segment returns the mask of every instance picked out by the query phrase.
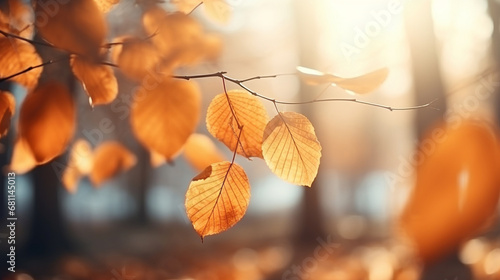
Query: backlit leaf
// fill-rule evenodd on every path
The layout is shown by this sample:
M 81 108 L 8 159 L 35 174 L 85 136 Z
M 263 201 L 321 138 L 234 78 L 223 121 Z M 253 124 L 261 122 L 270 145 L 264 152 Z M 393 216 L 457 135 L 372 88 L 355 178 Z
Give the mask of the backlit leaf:
M 14 114 L 15 110 L 15 100 L 12 94 L 8 92 L 2 91 L 0 89 L 0 137 L 2 137 L 6 135 L 10 126 L 11 119 Z
M 63 152 L 66 148 L 73 135 L 75 127 L 75 110 L 73 101 L 66 87 L 56 82 L 49 82 L 39 86 L 27 95 L 20 110 L 19 125 L 19 136 L 24 139 L 30 148 L 37 163 L 40 164 L 46 163 Z
M 250 197 L 250 185 L 247 177 L 243 169 L 238 165 L 225 161 L 210 165 L 206 169 L 193 179 L 189 186 L 186 196 L 185 205 L 188 217 L 192 223 L 195 230 L 203 239 L 205 236 L 219 233 L 228 229 L 237 223 L 244 215 L 247 209 Z
M 218 162 L 224 161 L 224 157 L 210 138 L 204 134 L 200 134 L 194 133 L 188 139 L 183 149 L 183 153 L 186 159 L 193 167 L 199 171 L 201 171 L 211 164 Z
M 27 172 L 34 168 L 37 164 L 37 163 L 29 146 L 25 139 L 21 138 L 18 138 L 14 145 L 12 157 L 9 169 L 17 173 L 22 174 Z
M 218 54 L 221 48 L 219 40 L 217 37 L 205 35 L 200 24 L 191 17 L 182 13 L 168 13 L 163 9 L 156 7 L 145 12 L 143 18 L 143 25 L 148 34 L 155 34 L 151 39 L 154 45 L 162 57 L 162 68 L 163 72 L 171 71 L 179 66 L 192 65 L 203 59 L 207 58 L 211 59 Z
M 264 159 L 272 172 L 282 179 L 291 183 L 299 185 L 310 186 L 314 180 L 317 174 L 320 162 L 321 152 L 321 146 L 315 134 L 314 128 L 307 118 L 299 113 L 291 112 L 281 112 L 268 123 L 265 129 L 262 147 Z
M 34 27 L 33 29 L 34 17 L 34 12 L 32 8 L 28 5 L 24 3 L 20 0 L 8 0 L 9 8 L 8 27 L 4 29 L 5 28 L 0 27 L 4 31 L 12 33 L 20 36 L 24 38 L 31 39 L 33 35 Z
M 155 84 L 145 86 L 136 92 L 130 118 L 133 131 L 140 142 L 150 150 L 160 154 L 165 157 L 166 161 L 173 159 L 178 153 L 189 137 L 194 131 L 199 119 L 201 102 L 199 90 L 193 82 L 181 80 L 166 79 Z
M 401 218 L 401 225 L 406 236 L 414 243 L 418 256 L 425 261 L 433 261 L 457 249 L 460 244 L 472 236 L 477 234 L 497 211 L 498 198 L 500 194 L 500 176 L 498 171 L 500 167 L 500 152 L 498 144 L 497 132 L 485 124 L 467 120 L 463 120 L 460 124 L 443 124 L 433 128 L 420 143 L 416 156 L 412 156 L 416 161 L 416 183 L 405 210 Z
M 128 149 L 118 142 L 114 141 L 107 141 L 98 146 L 94 151 L 93 164 L 90 176 L 90 180 L 96 187 L 121 172 L 128 170 L 136 164 L 136 157 Z
M 97 5 L 98 9 L 103 13 L 106 13 L 110 11 L 114 6 L 120 2 L 120 0 L 94 0 Z
M 336 76 L 313 69 L 299 66 L 297 68 L 299 75 L 306 83 L 314 85 L 329 83 L 337 86 L 349 91 L 360 94 L 368 93 L 374 90 L 380 86 L 386 79 L 388 75 L 388 68 L 382 68 L 361 76 L 350 78 L 344 78 Z
M 199 4 L 203 2 L 203 8 L 207 16 L 211 19 L 217 22 L 224 23 L 224 24 L 228 22 L 230 18 L 232 13 L 232 9 L 230 5 L 224 0 L 203 0 L 205 1 L 197 0 L 173 0 L 172 2 L 175 4 L 178 10 L 186 14 L 192 12 Z
M 5 78 L 34 66 L 41 64 L 42 60 L 32 45 L 26 42 L 20 40 L 7 38 L 0 38 L 0 78 Z M 39 67 L 26 72 L 10 79 L 30 89 L 35 87 L 42 71 L 43 67 Z
M 112 68 L 108 65 L 94 63 L 89 61 L 82 57 L 73 55 L 70 61 L 72 70 L 75 75 L 81 82 L 84 88 L 89 96 L 91 101 L 91 105 L 99 105 L 111 103 L 116 97 L 118 93 L 118 85 Z
M 64 1 L 64 4 L 52 1 L 38 0 L 35 8 L 37 29 L 46 40 L 58 47 L 69 51 L 70 52 L 82 55 L 94 61 L 98 61 L 100 56 L 100 49 L 106 36 L 107 31 L 106 22 L 95 1 L 83 0 L 78 0 Z
M 81 177 L 89 174 L 92 168 L 93 164 L 93 155 L 92 148 L 86 140 L 82 139 L 78 139 L 73 145 L 70 152 L 68 162 L 62 176 L 62 181 L 65 188 L 71 193 L 75 193 L 79 181 Z
M 262 137 L 268 118 L 266 110 L 260 101 L 254 96 L 244 91 L 238 90 L 234 90 L 220 94 L 215 97 L 210 104 L 207 111 L 206 122 L 208 131 L 216 138 L 222 142 L 233 152 L 238 145 L 237 153 L 246 157 L 262 157 Z M 237 140 L 240 134 L 240 129 L 238 123 L 242 126 L 240 145 Z
M 147 75 L 151 76 L 156 75 L 157 68 L 155 68 L 160 62 L 161 58 L 155 47 L 151 44 L 150 40 L 145 40 L 141 38 L 129 37 L 115 39 L 114 42 L 121 42 L 124 44 L 113 46 L 111 55 L 112 60 L 126 76 L 136 81 L 142 81 Z

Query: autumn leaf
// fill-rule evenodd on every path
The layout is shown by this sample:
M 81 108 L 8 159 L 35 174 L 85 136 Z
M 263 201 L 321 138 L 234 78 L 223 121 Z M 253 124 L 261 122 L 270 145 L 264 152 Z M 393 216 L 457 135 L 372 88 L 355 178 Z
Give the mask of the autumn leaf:
M 0 23 L 0 30 L 14 34 L 28 39 L 32 38 L 34 29 L 33 26 L 35 16 L 32 7 L 24 3 L 20 0 L 8 0 L 9 8 L 9 12 L 8 19 L 4 20 L 0 20 L 0 22 L 4 21 L 5 21 L 3 25 Z M 2 17 L 0 14 L 0 18 Z
M 101 53 L 101 46 L 105 39 L 107 31 L 106 22 L 95 1 L 83 0 L 72 0 L 67 1 L 63 4 L 54 4 L 57 11 L 49 13 L 45 5 L 49 5 L 51 2 L 43 1 L 37 1 L 35 12 L 37 16 L 36 25 L 37 29 L 44 38 L 55 46 L 76 54 L 82 55 L 93 61 L 98 61 Z
M 91 106 L 111 103 L 116 97 L 118 93 L 118 84 L 112 68 L 108 65 L 94 63 L 82 57 L 73 55 L 72 54 L 70 62 L 72 70 L 75 75 L 81 82 L 85 90 L 89 96 Z
M 203 0 L 205 1 L 197 0 L 172 0 L 173 4 L 175 4 L 178 10 L 186 14 L 192 12 L 198 5 L 202 4 L 205 12 L 208 18 L 216 22 L 226 24 L 229 20 L 232 13 L 232 9 L 230 5 L 224 0 Z
M 118 142 L 114 141 L 107 141 L 98 146 L 95 150 L 94 153 L 92 169 L 90 173 L 90 181 L 96 186 L 97 186 L 121 172 L 128 170 L 136 164 L 136 157 L 128 149 Z
M 67 88 L 61 84 L 54 82 L 49 82 L 39 86 L 27 95 L 20 110 L 19 125 L 19 136 L 25 140 L 35 159 L 37 164 L 42 164 L 49 161 L 63 152 L 68 144 L 73 135 L 75 127 L 75 110 L 73 101 Z
M 470 120 L 462 120 L 458 125 L 450 123 L 440 124 L 430 130 L 420 144 L 415 157 L 416 179 L 414 187 L 400 221 L 405 237 L 410 239 L 414 245 L 419 258 L 426 262 L 436 260 L 455 250 L 465 240 L 480 233 L 479 231 L 497 212 L 498 198 L 500 194 L 500 176 L 498 172 L 500 168 L 500 153 L 497 131 L 488 125 Z
M 34 168 L 38 164 L 26 140 L 22 138 L 18 138 L 14 145 L 13 152 L 10 165 L 9 164 L 9 169 L 19 174 L 23 174 L 29 171 Z
M 207 135 L 194 133 L 188 139 L 186 143 L 183 148 L 183 152 L 184 156 L 188 162 L 196 169 L 200 171 L 204 169 L 208 166 L 214 163 L 224 161 L 224 157 L 218 149 L 214 143 Z
M 267 164 L 273 173 L 284 180 L 297 185 L 311 186 L 317 174 L 320 162 L 321 152 L 321 146 L 316 137 L 313 126 L 306 117 L 298 113 L 292 112 L 281 112 L 266 125 L 262 144 L 263 156 Z
M 164 164 L 166 161 L 165 157 L 162 155 L 156 152 L 151 150 L 150 153 L 150 162 L 151 166 L 155 168 L 160 166 Z
M 327 83 L 331 83 L 346 90 L 359 94 L 363 94 L 368 93 L 374 90 L 380 86 L 386 79 L 388 75 L 388 68 L 382 68 L 361 76 L 350 78 L 343 78 L 330 74 L 326 73 L 313 69 L 300 66 L 297 69 L 301 78 L 307 83 L 313 85 L 323 84 Z
M 0 38 L 0 53 L 2 54 L 0 57 L 0 78 L 6 78 L 25 70 L 34 66 L 40 65 L 42 61 L 35 49 L 31 44 L 20 40 L 7 38 Z M 39 78 L 42 71 L 43 67 L 38 67 L 24 73 L 11 78 L 14 81 L 30 89 L 36 86 Z
M 217 95 L 211 102 L 207 110 L 206 123 L 208 131 L 216 138 L 225 144 L 231 151 L 235 151 L 237 144 L 238 146 L 237 153 L 246 157 L 262 157 L 262 137 L 268 118 L 266 110 L 260 101 L 254 96 L 244 91 L 238 90 L 227 91 L 227 95 L 224 93 Z M 242 129 L 240 140 L 238 145 L 238 138 Z
M 156 66 L 159 65 L 161 58 L 154 45 L 151 44 L 150 40 L 145 40 L 141 38 L 131 37 L 123 37 L 121 38 L 117 38 L 113 41 L 120 44 L 116 45 L 112 48 L 111 55 L 112 60 L 127 77 L 139 82 L 148 75 L 156 75 Z
M 247 177 L 242 167 L 234 163 L 226 161 L 212 164 L 192 180 L 187 191 L 185 203 L 187 214 L 195 230 L 203 239 L 205 236 L 219 233 L 228 229 L 237 223 L 244 215 L 248 207 L 250 196 L 250 185 Z
M 189 137 L 194 131 L 197 125 L 199 119 L 201 102 L 199 89 L 192 81 L 174 80 L 169 78 L 159 82 L 156 86 L 149 85 L 145 86 L 136 92 L 130 118 L 133 131 L 139 141 L 149 150 L 153 151 L 162 155 L 167 160 L 172 160 L 178 153 Z
M 120 0 L 94 0 L 98 8 L 102 13 L 106 13 L 110 11 L 114 6 L 120 2 Z
M 143 20 L 144 27 L 148 34 L 154 34 L 151 39 L 153 44 L 161 55 L 162 59 L 161 69 L 165 72 L 171 72 L 179 66 L 192 65 L 206 58 L 211 59 L 218 55 L 221 49 L 220 40 L 216 37 L 204 34 L 201 25 L 192 18 L 185 14 L 181 13 L 168 13 L 159 7 L 155 7 L 148 10 L 144 13 Z
M 93 152 L 89 142 L 83 139 L 78 139 L 73 145 L 69 154 L 69 158 L 68 163 L 63 173 L 62 177 L 62 181 L 65 188 L 71 193 L 75 193 L 79 182 L 80 178 L 89 174 L 92 168 L 93 164 Z
M 0 89 L 0 138 L 6 135 L 10 126 L 11 119 L 14 114 L 15 110 L 15 100 L 13 96 L 10 92 L 2 91 Z

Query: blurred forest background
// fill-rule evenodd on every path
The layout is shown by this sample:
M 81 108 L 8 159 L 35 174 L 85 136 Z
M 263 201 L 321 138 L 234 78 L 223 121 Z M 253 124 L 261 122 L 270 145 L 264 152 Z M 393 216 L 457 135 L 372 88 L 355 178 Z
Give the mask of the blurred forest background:
M 0 274 L 9 279 L 279 279 L 363 279 L 378 280 L 403 279 L 500 279 L 500 226 L 497 216 L 490 218 L 487 226 L 468 229 L 475 233 L 464 237 L 460 231 L 455 233 L 461 241 L 455 248 L 438 248 L 429 261 L 419 256 L 401 232 L 401 217 L 416 185 L 415 156 L 419 142 L 433 126 L 452 116 L 457 125 L 471 119 L 496 127 L 500 120 L 500 110 L 498 64 L 500 60 L 500 2 L 493 0 L 318 0 L 312 1 L 290 0 L 226 0 L 232 9 L 230 21 L 225 25 L 211 21 L 200 6 L 192 14 L 206 29 L 219 35 L 223 42 L 223 52 L 217 62 L 179 69 L 178 75 L 200 74 L 226 70 L 231 77 L 241 78 L 294 72 L 299 65 L 346 77 L 357 76 L 382 67 L 390 68 L 389 77 L 379 89 L 358 99 L 398 107 L 414 106 L 434 101 L 430 107 L 411 111 L 392 111 L 349 102 L 327 102 L 305 106 L 283 105 L 279 109 L 303 112 L 314 125 L 323 149 L 319 174 L 311 189 L 285 183 L 270 172 L 262 160 L 256 159 L 251 164 L 238 160 L 246 169 L 252 186 L 250 206 L 243 220 L 226 232 L 200 240 L 185 214 L 184 197 L 189 181 L 198 173 L 181 158 L 157 168 L 150 167 L 148 153 L 133 137 L 128 120 L 112 109 L 126 104 L 125 98 L 132 90 L 125 79 L 120 80 L 120 93 L 114 105 L 91 107 L 80 85 L 72 81 L 79 114 L 76 137 L 91 141 L 118 140 L 137 155 L 138 161 L 133 168 L 96 189 L 85 179 L 81 180 L 75 194 L 67 193 L 58 178 L 66 160 L 65 155 L 18 178 L 17 197 L 18 212 L 16 274 L 7 274 L 4 260 Z M 267 96 L 283 100 L 298 101 L 321 97 L 350 97 L 340 88 L 305 85 L 295 74 L 248 82 L 250 88 Z M 137 28 L 141 13 L 132 0 L 122 0 L 107 16 L 110 26 L 110 38 Z M 439 214 L 441 205 L 458 202 L 454 192 L 437 184 L 425 189 L 429 209 Z M 203 93 L 203 109 L 213 97 L 222 92 L 220 78 L 196 80 Z M 14 139 L 12 132 L 2 140 L 1 165 L 9 165 Z M 448 164 L 461 159 L 460 152 L 469 146 L 466 136 L 454 155 L 444 158 L 438 166 L 445 170 Z M 103 118 L 111 119 L 113 130 L 104 132 L 98 129 Z M 27 94 L 23 88 L 9 83 L 10 90 L 20 99 Z M 6 180 L 3 176 L 2 218 L 5 222 Z M 55 64 L 49 68 L 71 76 L 69 70 Z M 430 225 L 425 231 L 438 236 L 443 230 Z M 447 217 L 448 221 L 461 220 L 462 211 Z M 6 240 L 1 238 L 2 261 L 6 251 Z M 232 153 L 220 143 L 219 147 L 229 159 Z M 482 169 L 483 160 L 466 163 Z M 326 257 L 316 257 L 317 247 L 326 252 Z M 200 121 L 198 132 L 206 133 L 205 123 Z M 499 201 L 498 191 L 486 194 Z M 476 202 L 470 209 L 489 207 Z M 471 179 L 471 188 L 482 191 Z M 265 103 L 271 113 L 273 104 Z M 498 156 L 495 150 L 489 156 Z

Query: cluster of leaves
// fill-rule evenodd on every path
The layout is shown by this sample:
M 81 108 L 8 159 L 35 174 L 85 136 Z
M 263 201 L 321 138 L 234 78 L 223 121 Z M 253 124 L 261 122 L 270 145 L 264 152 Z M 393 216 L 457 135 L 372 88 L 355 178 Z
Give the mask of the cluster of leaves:
M 175 76 L 175 70 L 181 67 L 216 58 L 221 48 L 219 38 L 207 33 L 189 13 L 201 3 L 197 1 L 173 1 L 179 11 L 168 12 L 155 4 L 145 4 L 142 20 L 143 34 L 121 36 L 106 44 L 107 26 L 104 16 L 118 0 L 73 0 L 59 6 L 58 13 L 43 17 L 44 21 L 34 21 L 36 15 L 45 13 L 43 1 L 36 2 L 33 8 L 15 0 L 10 0 L 9 16 L 0 12 L 0 33 L 4 35 L 0 40 L 0 81 L 11 80 L 24 86 L 30 91 L 21 107 L 16 141 L 10 168 L 18 172 L 27 172 L 37 165 L 47 163 L 65 151 L 72 140 L 75 130 L 76 109 L 71 94 L 65 85 L 53 80 L 37 83 L 43 68 L 53 63 L 68 60 L 74 75 L 82 84 L 92 106 L 109 104 L 118 96 L 119 90 L 114 68 L 140 85 L 135 93 L 131 110 L 130 125 L 138 141 L 150 151 L 153 165 L 172 160 L 182 153 L 201 173 L 192 180 L 187 191 L 185 204 L 188 215 L 195 229 L 201 237 L 221 232 L 231 227 L 243 217 L 248 206 L 250 195 L 250 183 L 242 167 L 235 162 L 236 156 L 263 158 L 273 173 L 282 179 L 297 185 L 310 186 L 317 175 L 321 154 L 321 147 L 311 123 L 305 116 L 295 112 L 280 112 L 276 104 L 299 104 L 273 99 L 259 94 L 246 87 L 244 82 L 262 77 L 239 80 L 228 77 L 225 72 L 188 76 Z M 120 172 L 131 168 L 135 163 L 135 156 L 122 145 L 114 141 L 102 143 L 93 150 L 87 141 L 81 139 L 74 142 L 62 180 L 68 190 L 74 192 L 81 176 L 89 176 L 92 183 L 98 185 Z M 388 71 L 384 68 L 356 78 L 343 78 L 300 66 L 297 73 L 307 82 L 313 84 L 333 84 L 353 93 L 367 93 L 379 86 L 387 77 Z M 211 135 L 226 145 L 234 154 L 230 161 L 225 160 L 209 137 L 195 133 L 201 113 L 201 92 L 191 79 L 208 77 L 221 78 L 224 91 L 212 100 L 207 110 L 206 125 Z M 14 110 L 15 100 L 10 93 L 0 91 L 0 135 L 6 135 Z M 221 0 L 207 0 L 204 4 L 209 16 L 222 22 L 228 21 L 227 5 Z M 70 56 L 43 62 L 33 46 L 37 44 L 66 51 Z M 353 98 L 313 100 L 307 103 L 323 101 L 350 101 L 381 107 L 392 110 L 396 108 L 359 101 Z M 270 120 L 261 100 L 273 102 L 277 114 Z M 37 42 L 31 39 L 34 29 L 47 41 Z M 226 90 L 226 81 L 240 86 L 243 90 Z

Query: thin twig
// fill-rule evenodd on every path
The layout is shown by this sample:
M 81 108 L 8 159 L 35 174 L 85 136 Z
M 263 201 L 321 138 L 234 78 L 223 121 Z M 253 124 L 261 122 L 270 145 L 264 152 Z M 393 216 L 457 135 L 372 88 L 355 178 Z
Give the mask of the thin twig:
M 33 45 L 38 45 L 45 46 L 49 47 L 56 48 L 55 46 L 49 43 L 45 42 L 31 40 L 11 33 L 0 30 L 0 34 L 1 34 L 8 38 L 10 37 L 13 38 L 27 42 Z
M 421 105 L 405 107 L 394 107 L 376 103 L 360 100 L 353 98 L 338 98 L 316 99 L 311 100 L 307 101 L 297 102 L 292 102 L 277 100 L 260 94 L 246 86 L 244 83 L 245 82 L 252 80 L 264 78 L 271 78 L 278 75 L 259 76 L 240 80 L 227 76 L 225 71 L 216 72 L 207 74 L 193 75 L 176 76 L 172 76 L 173 78 L 184 79 L 186 80 L 202 78 L 219 77 L 225 80 L 233 83 L 237 85 L 251 94 L 262 99 L 272 102 L 276 104 L 293 105 L 297 105 L 310 104 L 322 102 L 352 102 L 370 106 L 375 107 L 386 109 L 390 111 L 395 111 L 412 110 L 425 108 L 430 106 L 435 100 L 425 104 Z
M 38 68 L 51 64 L 64 60 L 68 59 L 68 57 L 66 57 L 62 58 L 49 60 L 38 65 L 32 66 L 31 66 L 21 71 L 6 77 L 2 78 L 0 78 L 0 83 L 4 82 L 15 77 L 30 71 L 34 69 Z
M 197 8 L 203 4 L 204 4 L 202 0 L 200 3 L 199 3 L 189 12 L 186 14 L 188 15 L 192 14 Z

